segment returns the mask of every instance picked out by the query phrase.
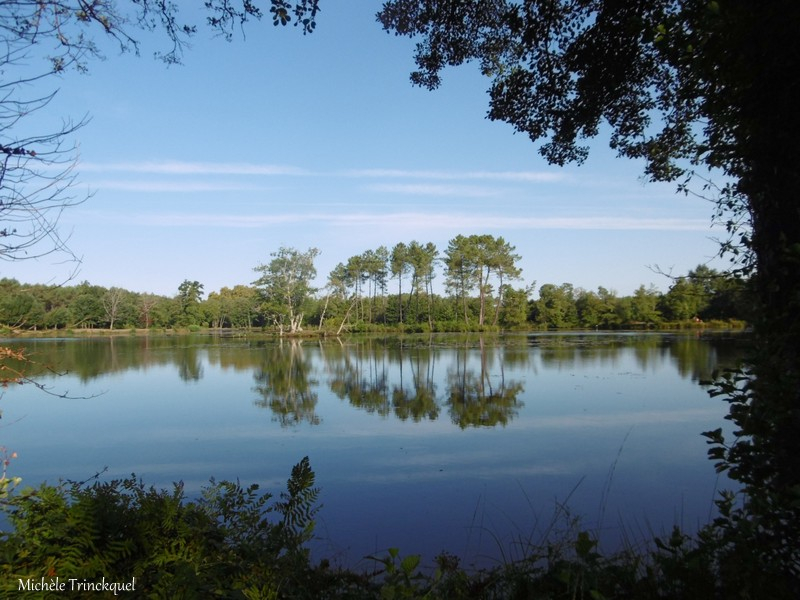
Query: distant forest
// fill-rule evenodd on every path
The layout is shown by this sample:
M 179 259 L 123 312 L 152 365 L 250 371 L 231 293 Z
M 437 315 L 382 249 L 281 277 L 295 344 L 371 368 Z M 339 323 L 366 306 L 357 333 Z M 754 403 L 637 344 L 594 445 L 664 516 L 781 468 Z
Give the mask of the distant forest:
M 437 331 L 477 331 L 574 328 L 597 329 L 676 327 L 721 322 L 741 324 L 749 320 L 749 282 L 700 265 L 683 276 L 674 278 L 668 293 L 642 285 L 631 296 L 619 296 L 611 289 L 586 290 L 569 283 L 514 287 L 520 276 L 515 249 L 501 238 L 474 235 L 455 237 L 441 255 L 434 244 L 400 243 L 390 250 L 383 246 L 352 257 L 334 267 L 322 289 L 311 286 L 317 275 L 313 262 L 319 251 L 283 248 L 272 254 L 271 261 L 253 268 L 259 276 L 253 282 L 205 294 L 202 282 L 185 280 L 171 297 L 92 285 L 88 282 L 68 286 L 25 284 L 13 279 L 0 279 L 0 327 L 12 331 L 51 329 L 256 328 L 288 333 L 322 331 L 335 333 L 390 329 L 414 332 Z M 438 275 L 444 275 L 446 294 L 433 293 L 433 280 Z

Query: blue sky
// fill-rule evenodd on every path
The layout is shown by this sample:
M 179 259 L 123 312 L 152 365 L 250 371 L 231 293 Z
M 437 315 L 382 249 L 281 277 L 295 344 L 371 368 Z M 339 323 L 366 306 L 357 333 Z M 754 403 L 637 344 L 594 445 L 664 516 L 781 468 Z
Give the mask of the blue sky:
M 714 257 L 722 231 L 711 228 L 711 203 L 677 194 L 673 184 L 643 184 L 641 163 L 616 158 L 601 135 L 587 164 L 560 169 L 546 164 L 530 141 L 507 125 L 486 120 L 488 81 L 470 66 L 446 70 L 442 87 L 434 93 L 410 86 L 414 42 L 385 34 L 374 17 L 378 2 L 324 3 L 315 34 L 305 37 L 295 28 L 274 28 L 269 20 L 248 26 L 245 38 L 229 43 L 201 31 L 180 66 L 168 68 L 148 57 L 159 47 L 146 45 L 140 58 L 109 50 L 107 61 L 92 64 L 89 75 L 70 73 L 57 82 L 60 92 L 48 111 L 51 118 L 90 116 L 92 121 L 75 135 L 80 153 L 78 194 L 93 193 L 84 203 L 65 212 L 60 223 L 73 251 L 84 259 L 75 280 L 173 296 L 184 279 L 199 280 L 208 292 L 254 281 L 253 269 L 281 246 L 321 249 L 317 264 L 320 285 L 335 264 L 366 250 L 403 241 L 434 242 L 442 252 L 455 234 L 486 233 L 506 238 L 522 257 L 523 284 L 568 283 L 593 290 L 601 285 L 627 295 L 643 284 L 668 289 L 669 281 L 653 272 L 654 265 L 680 274 Z M 56 255 L 34 261 L 0 262 L 0 275 L 32 283 L 61 283 L 71 270 Z

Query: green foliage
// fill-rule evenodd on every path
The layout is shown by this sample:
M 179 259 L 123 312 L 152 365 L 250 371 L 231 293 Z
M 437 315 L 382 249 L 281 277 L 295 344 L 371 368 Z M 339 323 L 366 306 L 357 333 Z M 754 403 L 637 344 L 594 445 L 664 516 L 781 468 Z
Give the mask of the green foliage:
M 172 324 L 183 327 L 187 327 L 196 326 L 203 321 L 201 302 L 203 294 L 203 285 L 197 281 L 184 280 L 178 288 L 178 293 L 175 299 L 177 304 L 178 311 Z
M 646 289 L 642 284 L 635 292 L 630 303 L 630 311 L 629 322 L 639 324 L 645 324 L 650 325 L 655 324 L 661 321 L 661 315 L 657 309 L 658 300 L 660 294 L 653 287 Z
M 294 543 L 286 544 L 294 548 L 310 539 L 313 531 L 314 523 L 313 517 L 319 509 L 316 505 L 319 495 L 319 489 L 314 487 L 315 475 L 310 466 L 308 457 L 304 457 L 292 470 L 291 477 L 287 483 L 287 492 L 281 494 L 281 501 L 275 504 L 275 508 L 283 517 L 282 525 L 286 538 Z
M 382 557 L 369 556 L 368 558 L 383 566 L 382 571 L 378 571 L 375 575 L 383 575 L 383 581 L 380 588 L 380 598 L 387 600 L 392 600 L 406 598 L 417 598 L 427 596 L 426 591 L 419 584 L 427 584 L 427 578 L 416 569 L 420 566 L 421 555 L 409 555 L 401 559 L 398 548 L 388 548 L 388 556 Z
M 5 505 L 9 497 L 21 482 L 21 477 L 8 477 L 7 470 L 11 459 L 16 458 L 16 453 L 9 454 L 5 447 L 0 446 L 0 507 Z M 2 413 L 0 410 L 0 417 Z
M 319 491 L 307 456 L 296 465 L 278 502 L 254 485 L 243 487 L 237 482 L 211 480 L 197 500 L 187 500 L 181 483 L 169 491 L 146 486 L 134 477 L 90 484 L 72 482 L 14 493 L 9 488 L 0 502 L 14 530 L 0 534 L 0 596 L 19 594 L 19 579 L 100 580 L 135 583 L 136 597 L 171 598 L 345 598 L 365 599 L 580 598 L 590 600 L 621 598 L 645 600 L 728 598 L 794 598 L 792 587 L 766 560 L 759 573 L 741 544 L 732 544 L 724 527 L 706 527 L 694 538 L 675 527 L 669 536 L 653 538 L 651 548 L 604 556 L 594 535 L 569 516 L 565 531 L 552 530 L 549 537 L 538 544 L 527 544 L 522 558 L 485 570 L 469 572 L 460 567 L 458 558 L 445 552 L 435 558 L 432 571 L 417 554 L 402 556 L 397 547 L 370 558 L 377 566 L 369 574 L 331 568 L 326 560 L 312 566 L 305 544 L 312 536 Z M 733 495 L 727 496 L 722 519 L 733 516 Z M 708 432 L 713 443 L 723 443 L 720 432 Z M 43 592 L 39 597 L 59 597 L 59 592 Z M 741 526 L 730 531 L 741 536 Z
M 536 323 L 549 328 L 567 328 L 579 326 L 573 286 L 567 282 L 559 286 L 551 284 L 543 284 L 539 290 L 539 298 L 534 304 L 534 318 Z
M 310 539 L 319 491 L 313 487 L 314 475 L 307 457 L 294 467 L 281 501 L 270 504 L 271 495 L 259 493 L 257 484 L 244 489 L 237 483 L 211 481 L 197 501 L 186 500 L 182 484 L 175 484 L 171 491 L 147 487 L 135 477 L 87 485 L 73 482 L 11 494 L 3 507 L 14 530 L 0 536 L 0 593 L 17 592 L 19 579 L 52 577 L 129 582 L 135 578 L 137 593 L 153 597 L 244 598 L 290 596 L 298 584 L 300 575 L 308 568 L 308 553 L 301 545 Z M 280 516 L 273 522 L 266 517 L 273 512 Z
M 605 555 L 599 551 L 597 541 L 591 533 L 578 527 L 579 523 L 571 518 L 567 531 L 538 545 L 527 547 L 525 556 L 519 560 L 502 564 L 490 569 L 470 573 L 461 568 L 457 557 L 444 553 L 436 557 L 434 570 L 431 575 L 422 570 L 420 556 L 414 555 L 402 556 L 397 548 L 390 548 L 385 556 L 370 556 L 379 568 L 372 573 L 369 584 L 363 582 L 360 597 L 385 598 L 472 599 L 476 598 L 497 599 L 513 598 L 601 600 L 615 598 L 638 600 L 706 600 L 710 598 L 790 598 L 782 594 L 762 596 L 750 586 L 741 590 L 721 580 L 716 560 L 719 547 L 710 529 L 705 530 L 696 538 L 692 538 L 676 527 L 667 538 L 654 538 L 651 548 L 635 552 L 629 549 L 614 555 Z
M 11 331 L 46 329 L 177 328 L 198 331 L 206 325 L 216 328 L 276 327 L 288 332 L 306 322 L 323 332 L 377 332 L 381 331 L 440 332 L 523 330 L 530 328 L 614 328 L 642 326 L 686 326 L 692 323 L 725 323 L 731 319 L 742 319 L 752 313 L 748 280 L 725 276 L 700 265 L 678 280 L 666 295 L 641 286 L 632 297 L 621 297 L 601 286 L 596 292 L 573 287 L 570 283 L 541 285 L 538 299 L 532 299 L 532 286 L 517 289 L 504 282 L 517 272 L 509 264 L 493 263 L 483 269 L 483 287 L 464 288 L 476 281 L 477 271 L 464 280 L 445 263 L 449 297 L 433 293 L 438 251 L 432 243 L 399 244 L 390 252 L 384 247 L 368 250 L 333 268 L 321 297 L 311 297 L 314 290 L 283 267 L 287 261 L 272 261 L 257 283 L 262 287 L 239 285 L 211 293 L 203 300 L 202 283 L 185 280 L 173 298 L 115 288 L 108 289 L 83 282 L 76 286 L 21 285 L 16 280 L 0 279 L 0 326 L 7 325 Z M 309 254 L 282 248 L 283 255 L 274 257 L 298 262 Z M 508 262 L 512 248 L 499 241 L 494 239 L 496 249 Z M 389 271 L 397 277 L 397 294 L 387 291 Z M 468 249 L 470 238 L 461 236 L 463 247 Z M 479 325 L 483 305 L 484 325 Z M 702 294 L 701 305 L 694 300 Z M 492 236 L 470 236 L 482 239 Z
M 260 312 L 283 333 L 286 329 L 290 334 L 300 331 L 307 305 L 311 296 L 316 290 L 311 284 L 316 275 L 314 261 L 319 252 L 317 248 L 309 248 L 306 252 L 301 252 L 294 248 L 281 247 L 277 252 L 271 253 L 272 259 L 268 264 L 261 264 L 253 269 L 262 275 L 253 283 L 259 290 L 262 297 Z
M 715 530 L 720 547 L 720 563 L 727 581 L 736 582 L 736 587 L 763 594 L 770 590 L 769 597 L 786 597 L 800 593 L 800 548 L 791 541 L 800 539 L 800 488 L 792 474 L 797 468 L 797 457 L 792 448 L 794 441 L 782 439 L 792 428 L 792 420 L 797 418 L 791 411 L 776 410 L 776 406 L 762 402 L 763 397 L 778 399 L 784 382 L 780 379 L 757 380 L 751 366 L 727 371 L 715 379 L 710 394 L 731 404 L 727 418 L 737 426 L 728 438 L 720 428 L 704 433 L 710 447 L 708 453 L 718 472 L 727 471 L 730 477 L 742 485 L 738 491 L 724 491 L 717 502 L 720 514 L 715 521 Z
M 488 323 L 490 318 L 493 325 L 497 325 L 499 317 L 505 283 L 509 280 L 520 279 L 521 269 L 515 264 L 522 258 L 513 252 L 516 248 L 501 238 L 485 234 L 465 236 L 459 235 L 451 240 L 445 253 L 445 259 L 447 286 L 453 295 L 462 299 L 464 322 L 469 323 L 469 316 L 467 306 L 467 294 L 476 289 L 479 298 L 478 327 Z M 487 304 L 493 290 L 499 291 L 494 303 L 494 315 L 489 317 Z
M 505 286 L 500 314 L 500 325 L 506 329 L 522 329 L 526 328 L 528 323 L 529 299 L 530 288 L 526 289 L 515 289 L 510 286 Z
M 659 309 L 669 321 L 681 321 L 698 320 L 707 321 L 747 315 L 749 311 L 748 286 L 746 280 L 725 275 L 703 265 L 699 265 L 684 277 L 679 277 L 667 293 L 660 298 Z

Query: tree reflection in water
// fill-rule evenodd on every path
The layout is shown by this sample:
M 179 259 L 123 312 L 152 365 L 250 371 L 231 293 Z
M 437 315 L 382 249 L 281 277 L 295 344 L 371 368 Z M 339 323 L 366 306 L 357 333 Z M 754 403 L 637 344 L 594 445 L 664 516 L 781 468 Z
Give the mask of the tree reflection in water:
M 516 416 L 523 403 L 518 397 L 524 390 L 523 383 L 516 381 L 506 381 L 502 358 L 499 359 L 499 381 L 496 385 L 492 383 L 492 375 L 490 362 L 498 348 L 487 349 L 482 338 L 479 343 L 480 365 L 478 374 L 469 364 L 470 355 L 476 350 L 463 346 L 456 350 L 456 359 L 447 375 L 447 403 L 452 421 L 462 429 L 469 427 L 492 427 L 498 425 L 504 426 Z
M 385 417 L 392 413 L 388 397 L 388 385 L 387 352 L 384 346 L 374 346 L 369 340 L 366 344 L 342 345 L 330 352 L 325 351 L 326 367 L 330 377 L 329 384 L 331 390 L 339 399 L 347 399 L 351 405 L 371 413 L 375 413 Z
M 459 427 L 505 425 L 516 416 L 522 402 L 517 398 L 523 391 L 522 382 L 506 382 L 502 359 L 498 361 L 499 385 L 491 383 L 498 375 L 492 372 L 494 362 L 486 354 L 497 349 L 488 349 L 481 338 L 479 343 L 480 367 L 478 375 L 468 359 L 468 354 L 476 350 L 465 347 L 455 348 L 434 348 L 429 345 L 405 346 L 401 344 L 390 347 L 374 344 L 370 341 L 340 347 L 337 351 L 326 349 L 324 353 L 330 388 L 338 398 L 345 399 L 354 407 L 386 417 L 392 415 L 401 420 L 437 420 L 444 405 L 449 407 L 451 418 Z M 435 371 L 436 364 L 442 359 L 455 366 L 448 367 L 445 393 L 440 396 Z
M 29 377 L 42 381 L 58 378 L 60 373 L 70 372 L 84 384 L 107 374 L 159 367 L 176 366 L 178 375 L 185 381 L 202 380 L 204 364 L 239 370 L 259 369 L 264 366 L 265 356 L 261 349 L 274 361 L 289 361 L 291 347 L 303 342 L 292 340 L 231 343 L 231 337 L 194 335 L 184 336 L 147 335 L 60 339 L 14 339 L 7 342 L 8 347 L 23 349 L 36 356 L 35 364 L 29 365 Z M 700 332 L 684 333 L 585 333 L 533 334 L 487 342 L 488 351 L 502 357 L 500 368 L 535 370 L 538 364 L 577 369 L 588 364 L 613 363 L 631 351 L 635 353 L 637 364 L 643 371 L 652 369 L 665 360 L 675 362 L 682 376 L 698 381 L 710 379 L 717 368 L 737 366 L 749 346 L 749 335 Z M 414 372 L 414 385 L 405 392 L 411 399 L 433 386 L 433 363 L 454 361 L 453 354 L 464 343 L 462 338 L 443 335 L 430 342 L 388 340 L 364 338 L 355 342 L 319 341 L 319 351 L 324 369 L 330 372 L 347 368 L 360 369 L 366 379 L 361 383 L 374 386 L 375 373 L 364 372 L 364 362 L 379 366 L 388 379 L 397 376 L 393 369 L 410 367 Z M 310 375 L 318 365 L 317 349 L 306 342 L 303 368 Z M 345 360 L 345 353 L 349 353 L 350 366 L 337 364 Z M 472 346 L 479 348 L 481 343 L 472 337 Z M 533 359 L 533 349 L 538 349 L 538 361 Z M 386 383 L 388 387 L 394 397 L 393 384 Z M 338 390 L 337 397 L 349 397 Z M 354 385 L 349 375 L 343 379 Z M 342 379 L 340 372 L 334 379 Z
M 193 345 L 188 345 L 180 348 L 176 358 L 178 365 L 178 374 L 182 381 L 187 382 L 196 382 L 201 380 L 203 376 L 203 365 L 200 358 L 198 348 Z M 113 348 L 113 337 L 110 342 Z
M 312 361 L 307 357 L 299 340 L 281 340 L 278 344 L 263 347 L 261 363 L 254 372 L 255 387 L 253 388 L 261 397 L 253 403 L 257 406 L 270 409 L 273 413 L 273 419 L 279 422 L 283 427 L 295 425 L 306 422 L 312 425 L 319 424 L 320 420 L 316 412 L 318 397 L 316 389 L 319 382 L 311 377 L 313 369 Z
M 419 348 L 406 350 L 402 346 L 398 349 L 399 367 L 399 383 L 392 386 L 392 403 L 395 414 L 398 418 L 405 421 L 410 418 L 416 423 L 423 419 L 436 420 L 440 412 L 440 408 L 436 398 L 436 384 L 434 380 L 434 370 L 435 362 L 433 354 L 430 348 Z M 404 365 L 407 356 L 412 375 L 410 388 L 406 386 L 404 375 Z
M 412 422 L 438 419 L 444 410 L 459 428 L 505 425 L 516 417 L 522 406 L 523 383 L 506 378 L 507 371 L 534 377 L 540 367 L 577 371 L 597 365 L 613 366 L 633 353 L 636 368 L 648 373 L 669 362 L 676 366 L 681 376 L 698 382 L 710 379 L 716 369 L 737 366 L 748 345 L 749 336 L 700 332 L 678 334 L 609 332 L 603 333 L 567 332 L 498 337 L 448 336 L 389 338 L 366 337 L 313 342 L 289 339 L 276 341 L 271 338 L 249 340 L 220 336 L 122 336 L 64 339 L 29 339 L 8 341 L 10 347 L 23 349 L 36 360 L 29 367 L 28 376 L 49 385 L 66 372 L 84 384 L 109 374 L 158 368 L 169 370 L 186 383 L 197 384 L 218 367 L 252 372 L 258 398 L 255 405 L 273 411 L 275 421 L 285 427 L 303 423 L 318 424 L 320 385 L 327 386 L 336 397 L 367 413 Z

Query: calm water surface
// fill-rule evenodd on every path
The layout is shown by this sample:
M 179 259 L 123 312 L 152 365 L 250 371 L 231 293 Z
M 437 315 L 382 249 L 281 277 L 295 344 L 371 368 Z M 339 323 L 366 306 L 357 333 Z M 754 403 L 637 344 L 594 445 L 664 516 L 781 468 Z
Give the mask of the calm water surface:
M 30 484 L 62 478 L 82 480 L 107 467 L 104 477 L 124 477 L 134 472 L 146 482 L 165 487 L 180 479 L 192 495 L 212 477 L 254 483 L 276 493 L 283 490 L 292 466 L 308 454 L 323 496 L 313 550 L 348 566 L 364 565 L 362 557 L 392 547 L 430 559 L 444 549 L 477 566 L 521 556 L 525 540 L 540 541 L 557 514 L 562 528 L 567 514 L 581 517 L 584 527 L 596 532 L 611 551 L 624 539 L 637 541 L 678 524 L 691 530 L 709 520 L 716 488 L 727 483 L 716 478 L 701 432 L 723 426 L 726 404 L 710 398 L 700 382 L 716 368 L 735 364 L 743 350 L 743 335 L 579 333 L 480 338 L 433 337 L 299 342 L 213 336 L 8 340 L 3 343 L 26 348 L 35 360 L 62 373 L 38 372 L 35 377 L 61 398 L 25 385 L 5 390 L 1 399 L 0 444 L 18 453 L 11 470 Z

